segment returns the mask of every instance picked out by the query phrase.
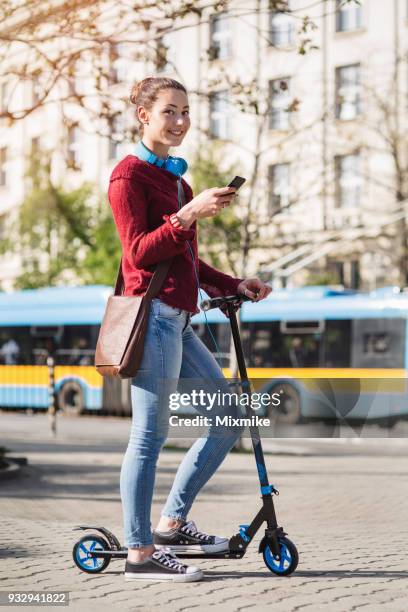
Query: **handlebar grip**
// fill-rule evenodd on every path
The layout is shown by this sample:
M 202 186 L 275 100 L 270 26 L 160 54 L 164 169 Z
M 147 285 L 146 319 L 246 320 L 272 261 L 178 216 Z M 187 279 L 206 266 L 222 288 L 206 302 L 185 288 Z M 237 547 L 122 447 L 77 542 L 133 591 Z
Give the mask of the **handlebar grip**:
M 244 301 L 252 301 L 250 298 L 242 294 L 237 294 L 229 296 L 212 298 L 213 299 L 203 300 L 200 304 L 200 306 L 203 311 L 207 311 L 214 308 L 220 307 L 228 303 L 240 303 Z

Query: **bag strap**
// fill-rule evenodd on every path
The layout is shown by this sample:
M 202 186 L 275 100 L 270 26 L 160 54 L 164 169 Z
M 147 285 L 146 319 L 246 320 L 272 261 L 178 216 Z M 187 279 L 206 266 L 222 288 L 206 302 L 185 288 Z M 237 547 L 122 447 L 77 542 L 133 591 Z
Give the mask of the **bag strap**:
M 160 262 L 157 266 L 146 291 L 145 296 L 149 299 L 153 299 L 159 292 L 164 282 L 173 259 L 173 258 Z M 119 268 L 114 291 L 114 295 L 117 296 L 123 295 L 124 289 L 124 282 L 122 270 L 122 257 L 119 264 Z
M 173 260 L 173 258 L 160 262 L 157 266 L 146 291 L 145 296 L 148 299 L 153 299 L 159 292 L 165 280 L 171 264 Z

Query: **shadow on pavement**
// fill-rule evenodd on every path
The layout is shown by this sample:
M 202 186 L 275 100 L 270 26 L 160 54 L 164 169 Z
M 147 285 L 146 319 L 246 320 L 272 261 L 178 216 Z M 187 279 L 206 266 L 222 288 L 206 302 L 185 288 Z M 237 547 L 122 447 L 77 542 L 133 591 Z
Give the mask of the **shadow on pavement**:
M 33 554 L 31 550 L 23 549 L 24 548 L 12 547 L 14 548 L 0 549 L 0 559 L 24 557 L 33 556 Z
M 380 570 L 311 570 L 295 571 L 292 575 L 285 577 L 281 577 L 275 576 L 271 571 L 222 571 L 208 570 L 204 569 L 204 577 L 203 581 L 219 581 L 227 579 L 258 578 L 274 578 L 277 580 L 281 579 L 300 578 L 338 578 L 342 579 L 357 578 L 379 578 L 402 579 L 408 579 L 408 571 L 396 570 L 394 571 Z M 123 569 L 117 571 L 111 570 L 107 570 L 98 575 L 123 575 Z

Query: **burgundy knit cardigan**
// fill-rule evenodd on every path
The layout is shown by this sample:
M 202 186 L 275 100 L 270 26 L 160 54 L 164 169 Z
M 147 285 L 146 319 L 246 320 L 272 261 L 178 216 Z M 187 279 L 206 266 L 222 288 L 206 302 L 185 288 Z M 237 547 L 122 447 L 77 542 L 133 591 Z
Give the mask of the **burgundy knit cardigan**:
M 198 258 L 196 221 L 190 229 L 176 228 L 170 223 L 169 216 L 178 211 L 177 177 L 168 171 L 141 160 L 135 156 L 129 155 L 116 165 L 111 175 L 108 196 L 122 246 L 123 258 L 122 268 L 125 284 L 125 295 L 139 295 L 145 292 L 156 266 L 160 261 L 173 257 L 170 269 L 158 297 L 167 304 L 197 314 L 198 284 L 211 297 L 235 294 L 242 279 L 235 278 L 221 272 Z M 182 179 L 186 203 L 192 200 L 193 194 L 190 185 Z M 198 277 L 198 282 L 191 253 L 189 243 L 194 255 Z

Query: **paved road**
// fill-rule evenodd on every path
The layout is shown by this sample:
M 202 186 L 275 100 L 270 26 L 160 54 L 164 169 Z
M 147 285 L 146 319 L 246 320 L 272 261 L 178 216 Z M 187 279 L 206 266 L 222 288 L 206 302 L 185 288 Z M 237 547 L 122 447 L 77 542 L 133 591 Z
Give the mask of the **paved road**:
M 408 455 L 408 422 L 400 422 L 394 427 L 389 429 L 373 425 L 365 426 L 362 438 L 358 429 L 335 429 L 322 423 L 298 426 L 280 426 L 275 431 L 278 437 L 263 437 L 263 450 L 276 454 L 305 455 L 336 455 L 361 454 L 365 455 L 378 454 L 391 456 L 400 455 Z M 106 448 L 120 452 L 125 448 L 129 432 L 130 418 L 102 417 L 95 415 L 78 418 L 62 415 L 57 417 L 57 443 L 69 443 L 75 440 L 93 445 L 103 442 Z M 40 440 L 44 441 L 51 440 L 49 419 L 46 414 L 35 414 L 0 411 L 0 440 L 6 436 L 8 441 L 13 441 L 15 450 L 22 452 L 28 450 Z M 169 447 L 187 447 L 193 442 L 192 433 L 196 433 L 194 428 L 183 427 L 169 429 L 172 434 L 167 443 Z M 246 449 L 251 449 L 251 442 L 247 431 L 243 442 Z M 25 436 L 24 432 L 29 432 L 29 436 Z
M 264 610 L 270 608 L 279 612 L 377 610 L 406 612 L 408 593 L 408 477 L 407 445 L 405 439 L 348 441 L 314 440 L 292 440 L 268 441 L 274 453 L 266 456 L 272 481 L 281 492 L 275 503 L 279 521 L 299 548 L 300 560 L 297 572 L 289 578 L 277 578 L 267 570 L 253 543 L 244 559 L 237 561 L 207 561 L 199 563 L 206 573 L 203 582 L 180 585 L 124 582 L 122 561 L 114 561 L 104 573 L 93 577 L 79 572 L 72 562 L 71 550 L 79 532 L 71 531 L 75 524 L 96 522 L 109 527 L 123 540 L 119 488 L 119 471 L 130 423 L 124 419 L 59 418 L 57 439 L 53 440 L 48 433 L 46 416 L 0 413 L 1 437 L 7 447 L 28 457 L 29 465 L 18 479 L 0 482 L 0 555 L 6 562 L 0 563 L 0 590 L 12 589 L 69 590 L 71 594 L 70 610 L 133 610 L 152 611 L 162 607 L 169 611 L 207 610 L 210 605 L 219 611 Z M 201 493 L 191 515 L 201 529 L 221 534 L 231 535 L 240 523 L 249 521 L 259 506 L 258 486 L 251 455 L 234 453 L 229 455 L 219 471 Z M 164 451 L 160 457 L 153 511 L 153 524 L 157 520 L 183 451 L 177 449 Z

